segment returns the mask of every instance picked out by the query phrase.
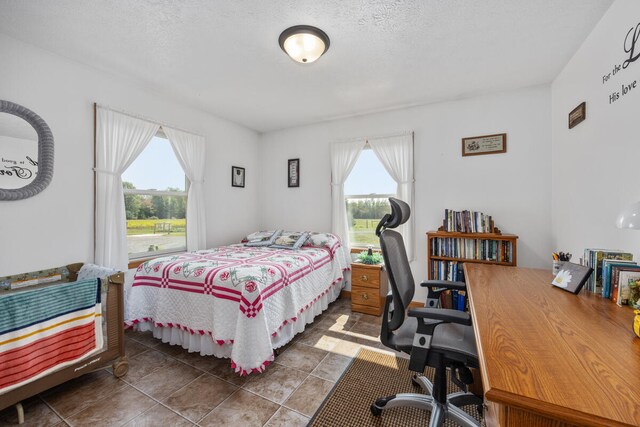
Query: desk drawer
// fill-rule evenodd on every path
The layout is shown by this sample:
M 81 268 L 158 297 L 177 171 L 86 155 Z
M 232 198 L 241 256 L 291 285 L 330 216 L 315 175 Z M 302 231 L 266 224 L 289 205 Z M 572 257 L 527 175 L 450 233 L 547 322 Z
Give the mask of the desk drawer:
M 352 271 L 352 281 L 353 285 L 363 287 L 379 289 L 380 281 L 380 270 L 354 267 Z
M 351 296 L 352 300 L 352 304 L 363 305 L 377 308 L 381 307 L 380 297 L 378 289 L 371 289 L 371 288 L 352 285 Z

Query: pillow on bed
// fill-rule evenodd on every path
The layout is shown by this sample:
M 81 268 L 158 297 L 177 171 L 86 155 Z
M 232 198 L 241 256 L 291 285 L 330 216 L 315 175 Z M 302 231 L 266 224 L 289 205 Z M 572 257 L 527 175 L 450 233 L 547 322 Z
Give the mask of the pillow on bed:
M 329 249 L 334 248 L 335 244 L 340 242 L 339 238 L 333 234 L 329 233 L 323 233 L 313 232 L 309 234 L 309 238 L 304 244 L 305 247 L 318 247 L 322 248 L 325 247 Z
M 244 245 L 251 247 L 268 246 L 273 244 L 283 231 L 281 230 L 277 230 L 275 231 L 261 231 L 253 233 L 247 236 L 243 241 Z
M 309 237 L 309 232 L 282 232 L 282 234 L 275 240 L 274 244 L 270 245 L 271 248 L 288 249 L 297 250 L 306 242 Z
M 100 266 L 93 264 L 85 263 L 78 272 L 77 279 L 78 281 L 82 280 L 99 278 L 102 279 L 118 272 L 118 270 L 110 268 Z

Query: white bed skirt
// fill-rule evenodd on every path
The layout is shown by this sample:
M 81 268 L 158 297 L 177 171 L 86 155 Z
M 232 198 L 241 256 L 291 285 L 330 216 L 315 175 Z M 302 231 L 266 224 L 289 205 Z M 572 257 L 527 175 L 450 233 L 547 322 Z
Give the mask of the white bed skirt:
M 194 334 L 177 328 L 156 326 L 151 322 L 139 322 L 136 326 L 139 331 L 152 331 L 155 338 L 161 339 L 163 343 L 168 343 L 172 345 L 179 345 L 190 352 L 197 352 L 204 356 L 212 355 L 221 358 L 230 358 L 234 343 L 218 343 L 209 335 Z M 295 321 L 288 321 L 272 334 L 272 348 L 277 349 L 291 341 L 295 335 L 305 330 L 306 325 L 312 323 L 315 317 L 327 309 L 330 303 L 334 302 L 339 296 L 343 286 L 340 281 L 331 287 L 330 291 L 322 296 L 305 310 L 299 314 Z

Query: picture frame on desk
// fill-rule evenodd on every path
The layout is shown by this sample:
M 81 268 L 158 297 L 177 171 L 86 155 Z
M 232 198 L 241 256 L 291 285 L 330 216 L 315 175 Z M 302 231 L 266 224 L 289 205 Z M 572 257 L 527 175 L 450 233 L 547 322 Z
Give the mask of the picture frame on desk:
M 625 303 L 636 309 L 640 309 L 640 272 L 634 271 L 624 271 L 620 273 L 619 280 L 619 298 L 621 301 L 621 305 Z
M 560 268 L 560 270 L 551 283 L 554 286 L 577 295 L 593 272 L 592 268 L 569 262 L 563 262 Z
M 620 279 L 620 275 L 625 272 L 640 272 L 640 266 L 638 265 L 629 264 L 622 266 L 612 266 L 611 279 L 611 286 L 612 290 L 610 299 L 619 306 L 627 305 L 629 302 L 628 282 L 625 284 L 621 284 Z

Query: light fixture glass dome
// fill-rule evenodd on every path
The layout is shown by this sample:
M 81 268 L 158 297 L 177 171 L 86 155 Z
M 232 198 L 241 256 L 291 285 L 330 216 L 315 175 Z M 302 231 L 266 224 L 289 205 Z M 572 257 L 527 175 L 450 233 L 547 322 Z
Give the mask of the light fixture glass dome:
M 636 229 L 640 229 L 640 202 L 631 205 L 626 208 L 619 214 L 617 219 L 616 224 L 618 228 Z
M 279 43 L 282 49 L 295 61 L 301 63 L 311 63 L 315 61 L 327 51 L 329 47 L 329 38 L 325 32 L 315 27 L 303 25 L 288 28 L 279 36 Z

